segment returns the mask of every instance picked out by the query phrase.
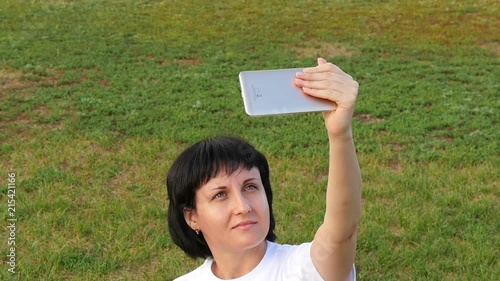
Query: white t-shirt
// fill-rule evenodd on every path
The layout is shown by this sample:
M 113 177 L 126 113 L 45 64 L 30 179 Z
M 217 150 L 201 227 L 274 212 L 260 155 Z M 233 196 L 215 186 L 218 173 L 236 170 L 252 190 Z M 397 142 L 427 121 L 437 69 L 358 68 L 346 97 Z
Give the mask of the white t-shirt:
M 313 264 L 310 253 L 312 243 L 306 243 L 299 245 L 282 245 L 267 241 L 267 247 L 265 255 L 261 261 L 252 271 L 245 275 L 235 279 L 230 279 L 233 281 L 259 281 L 263 280 L 276 281 L 323 281 Z M 175 281 L 223 281 L 214 275 L 211 268 L 214 259 L 208 258 L 201 266 L 189 273 L 174 280 Z M 353 269 L 348 281 L 355 281 L 355 269 L 353 264 Z

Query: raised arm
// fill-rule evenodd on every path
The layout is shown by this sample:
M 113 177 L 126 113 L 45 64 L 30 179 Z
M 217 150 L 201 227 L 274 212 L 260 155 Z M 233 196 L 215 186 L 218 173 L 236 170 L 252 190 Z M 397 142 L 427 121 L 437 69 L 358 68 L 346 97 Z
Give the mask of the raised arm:
M 323 223 L 318 230 L 313 241 L 311 251 L 311 257 L 316 268 L 325 280 L 347 280 L 351 273 L 356 251 L 357 227 L 361 214 L 361 191 L 362 181 L 351 128 L 352 118 L 357 97 L 359 85 L 351 76 L 345 73 L 338 67 L 319 58 L 317 67 L 308 68 L 302 73 L 298 73 L 295 82 L 297 86 L 302 87 L 304 93 L 309 95 L 334 101 L 337 105 L 336 110 L 323 113 L 328 134 L 330 148 L 329 155 L 329 166 L 328 185 L 326 195 L 326 210 Z

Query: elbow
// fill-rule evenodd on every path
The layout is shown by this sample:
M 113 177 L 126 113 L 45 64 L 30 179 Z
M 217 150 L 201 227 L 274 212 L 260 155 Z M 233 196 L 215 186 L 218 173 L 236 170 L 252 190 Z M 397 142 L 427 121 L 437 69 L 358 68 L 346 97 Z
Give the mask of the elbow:
M 323 245 L 324 248 L 337 249 L 335 248 L 341 247 L 346 244 L 349 244 L 357 240 L 358 226 L 357 222 L 348 227 L 341 230 L 337 228 L 329 229 L 326 225 L 322 225 L 318 231 L 315 240 L 319 240 L 318 242 Z
M 345 244 L 357 239 L 358 227 L 358 223 L 355 223 L 354 225 L 345 232 L 338 236 L 335 240 L 335 244 L 339 244 L 340 245 Z

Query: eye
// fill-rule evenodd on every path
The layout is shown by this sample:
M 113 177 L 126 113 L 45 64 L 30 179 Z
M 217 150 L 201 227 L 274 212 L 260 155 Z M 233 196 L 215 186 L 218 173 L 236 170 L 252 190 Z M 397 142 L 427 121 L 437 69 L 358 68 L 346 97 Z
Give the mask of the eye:
M 255 190 L 258 189 L 256 185 L 250 184 L 252 185 L 249 185 L 245 186 L 244 190 L 247 191 L 251 190 Z
M 227 194 L 224 192 L 219 192 L 212 198 L 214 199 L 218 199 L 222 198 Z

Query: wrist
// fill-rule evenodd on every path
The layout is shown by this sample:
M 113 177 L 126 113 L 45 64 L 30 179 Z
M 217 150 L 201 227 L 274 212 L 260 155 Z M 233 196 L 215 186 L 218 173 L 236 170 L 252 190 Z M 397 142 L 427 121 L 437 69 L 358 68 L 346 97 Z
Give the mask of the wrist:
M 332 132 L 328 131 L 328 137 L 330 142 L 342 142 L 349 141 L 349 142 L 353 140 L 353 136 L 351 128 L 349 128 L 349 129 L 342 132 Z

